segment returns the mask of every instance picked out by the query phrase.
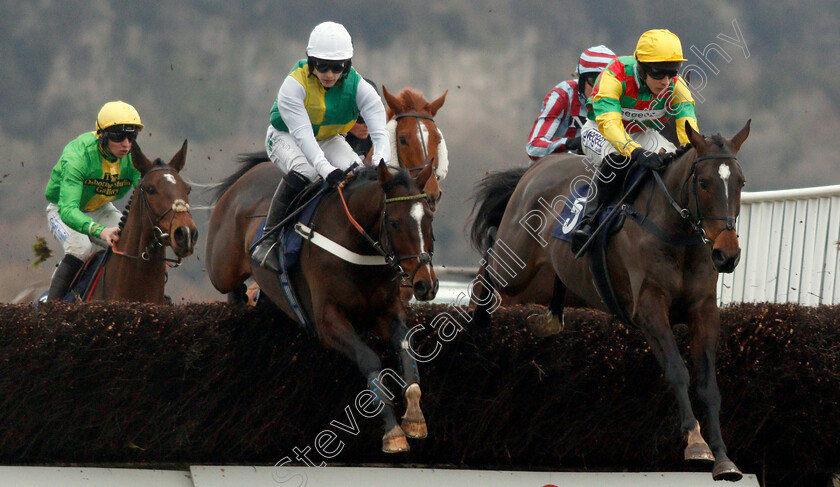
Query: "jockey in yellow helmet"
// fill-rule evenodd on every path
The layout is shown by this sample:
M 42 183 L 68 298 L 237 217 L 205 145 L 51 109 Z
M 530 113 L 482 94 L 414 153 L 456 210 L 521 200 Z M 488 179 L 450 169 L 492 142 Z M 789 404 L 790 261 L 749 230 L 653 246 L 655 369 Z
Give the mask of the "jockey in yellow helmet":
M 130 149 L 143 125 L 137 110 L 129 104 L 121 101 L 113 101 L 105 104 L 99 112 L 95 124 L 95 131 L 82 134 L 66 145 L 58 161 L 52 170 L 44 193 L 47 201 L 46 213 L 51 233 L 62 244 L 65 256 L 54 273 L 48 294 L 48 300 L 62 299 L 67 292 L 70 283 L 84 262 L 94 251 L 93 243 L 102 246 L 113 244 L 119 239 L 118 226 L 122 214 L 111 202 L 122 197 L 137 184 L 140 174 L 132 163 Z
M 684 60 L 680 39 L 673 33 L 663 28 L 644 32 L 639 39 L 633 56 L 618 57 L 600 76 L 587 103 L 589 107 L 588 120 L 581 132 L 583 151 L 588 167 L 597 174 L 581 220 L 573 234 L 572 251 L 576 253 L 589 238 L 594 230 L 592 219 L 600 205 L 608 203 L 616 186 L 623 181 L 632 162 L 656 170 L 662 169 L 662 158 L 659 151 L 672 152 L 677 148 L 659 133 L 667 121 L 676 118 L 677 134 L 680 144 L 688 144 L 685 123 L 698 130 L 693 99 L 685 82 L 677 73 Z

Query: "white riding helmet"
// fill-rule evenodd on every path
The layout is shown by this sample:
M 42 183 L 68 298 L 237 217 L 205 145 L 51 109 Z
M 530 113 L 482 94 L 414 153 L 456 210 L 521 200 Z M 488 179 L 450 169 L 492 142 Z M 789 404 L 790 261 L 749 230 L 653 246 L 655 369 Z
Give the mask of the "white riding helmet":
M 306 50 L 307 56 L 325 60 L 346 60 L 353 57 L 353 50 L 352 41 L 350 35 L 343 25 L 334 22 L 328 21 L 317 25 L 311 32 Z

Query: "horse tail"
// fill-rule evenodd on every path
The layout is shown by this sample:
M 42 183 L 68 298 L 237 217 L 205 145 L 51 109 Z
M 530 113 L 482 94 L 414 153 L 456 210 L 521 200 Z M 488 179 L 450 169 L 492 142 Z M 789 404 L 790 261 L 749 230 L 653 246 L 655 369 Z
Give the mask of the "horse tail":
M 474 203 L 472 211 L 475 215 L 470 233 L 473 246 L 483 255 L 493 244 L 494 231 L 500 224 L 508 203 L 518 183 L 529 168 L 525 167 L 516 167 L 509 169 L 489 173 L 477 184 L 473 196 Z
M 270 161 L 265 152 L 255 152 L 240 154 L 237 159 L 241 166 L 237 171 L 223 180 L 213 188 L 213 196 L 212 200 L 215 204 L 227 190 L 240 178 L 251 169 L 260 163 Z

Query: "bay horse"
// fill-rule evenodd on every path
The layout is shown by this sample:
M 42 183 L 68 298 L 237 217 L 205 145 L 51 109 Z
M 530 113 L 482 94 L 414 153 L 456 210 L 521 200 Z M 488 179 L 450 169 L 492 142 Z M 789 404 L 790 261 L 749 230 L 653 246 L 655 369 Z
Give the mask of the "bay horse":
M 391 155 L 391 167 L 407 168 L 412 175 L 417 173 L 428 165 L 433 165 L 435 177 L 429 179 L 423 189 L 431 198 L 430 202 L 434 211 L 442 193 L 438 182 L 446 177 L 448 170 L 448 153 L 445 141 L 434 119 L 435 116 L 444 103 L 448 90 L 436 100 L 428 102 L 420 92 L 410 88 L 405 88 L 394 97 L 383 84 L 383 94 L 387 105 L 388 129 L 392 146 Z
M 354 361 L 366 380 L 369 389 L 383 405 L 377 415 L 385 423 L 381 449 L 389 454 L 410 449 L 405 437 L 424 438 L 427 434 L 427 426 L 419 404 L 421 394 L 417 365 L 409 349 L 405 311 L 399 299 L 400 277 L 408 274 L 417 301 L 431 301 L 437 292 L 438 283 L 431 260 L 433 250 L 432 213 L 427 196 L 420 190 L 432 176 L 433 167 L 429 164 L 413 179 L 405 169 L 394 172 L 384 164 L 366 168 L 350 180 L 342 190 L 326 192 L 312 217 L 310 226 L 320 234 L 358 257 L 376 257 L 370 265 L 357 265 L 326 250 L 305 237 L 298 262 L 290 274 L 297 289 L 300 305 L 311 321 L 315 334 L 323 346 L 337 351 Z M 252 275 L 261 292 L 292 319 L 301 324 L 285 297 L 278 275 L 251 262 L 249 247 L 260 227 L 282 173 L 265 157 L 252 155 L 244 158 L 242 168 L 222 182 L 210 220 L 205 262 L 208 275 L 214 287 L 234 301 L 243 294 L 245 280 Z M 359 332 L 370 329 L 389 340 L 398 354 L 406 411 L 399 426 L 395 420 L 393 395 L 380 383 L 384 375 L 379 357 L 360 337 Z
M 738 481 L 743 475 L 727 456 L 719 418 L 721 395 L 717 384 L 715 363 L 721 324 L 716 295 L 718 272 L 733 272 L 741 254 L 735 229 L 744 177 L 736 155 L 749 134 L 750 121 L 730 140 L 718 135 L 706 137 L 686 126 L 691 148 L 682 149 L 657 180 L 644 179 L 633 200 L 644 206 L 611 237 L 606 252 L 608 278 L 622 315 L 645 336 L 678 402 L 681 429 L 688 443 L 683 455 L 687 461 L 714 462 L 713 478 Z M 576 260 L 569 243 L 551 236 L 556 218 L 548 218 L 537 233 L 526 221 L 537 212 L 558 214 L 580 183 L 590 177 L 582 156 L 564 154 L 541 159 L 520 177 L 490 246 L 496 256 L 507 255 L 506 261 L 486 253 L 485 285 L 479 287 L 474 315 L 476 322 L 488 319 L 489 293 L 497 289 L 512 296 L 527 288 L 544 261 L 556 274 L 552 295 L 562 298 L 567 286 L 592 306 L 610 312 L 593 281 L 590 263 L 594 249 Z M 691 355 L 697 376 L 696 391 L 705 411 L 709 444 L 704 440 L 688 396 L 689 374 L 680 354 L 671 327 L 685 322 L 691 333 Z M 551 299 L 552 320 L 562 323 L 562 303 Z M 622 209 L 632 210 L 632 202 Z M 472 239 L 488 237 L 474 234 Z
M 191 188 L 179 174 L 185 165 L 187 145 L 186 139 L 181 148 L 166 165 L 160 158 L 152 161 L 147 158 L 136 141 L 131 146 L 132 163 L 141 176 L 120 222 L 120 236 L 118 242 L 107 251 L 106 259 L 93 277 L 92 286 L 84 300 L 116 300 L 162 304 L 166 302 L 164 291 L 167 275 L 167 266 L 177 267 L 182 259 L 192 255 L 199 233 L 190 212 L 189 195 Z M 173 249 L 175 260 L 166 257 L 166 247 Z M 45 295 L 46 288 L 35 298 Z

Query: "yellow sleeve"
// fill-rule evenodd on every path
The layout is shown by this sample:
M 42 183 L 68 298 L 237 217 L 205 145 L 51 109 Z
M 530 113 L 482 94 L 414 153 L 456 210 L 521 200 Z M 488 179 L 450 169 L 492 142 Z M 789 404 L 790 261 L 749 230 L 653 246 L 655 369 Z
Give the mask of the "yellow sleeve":
M 689 89 L 681 78 L 675 84 L 675 92 L 673 98 L 679 108 L 676 113 L 676 130 L 678 139 L 681 145 L 685 145 L 689 143 L 685 127 L 686 120 L 691 125 L 693 129 L 699 133 L 698 125 L 694 109 L 695 105 L 694 101 Z
M 623 126 L 620 102 L 623 90 L 622 86 L 613 73 L 605 70 L 599 79 L 599 85 L 597 93 L 593 96 L 592 105 L 599 131 L 610 144 L 622 155 L 629 157 L 633 150 L 641 146 L 630 138 Z

